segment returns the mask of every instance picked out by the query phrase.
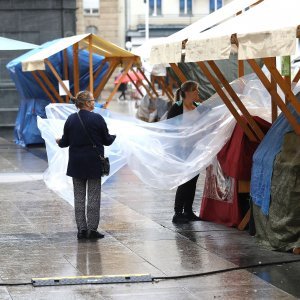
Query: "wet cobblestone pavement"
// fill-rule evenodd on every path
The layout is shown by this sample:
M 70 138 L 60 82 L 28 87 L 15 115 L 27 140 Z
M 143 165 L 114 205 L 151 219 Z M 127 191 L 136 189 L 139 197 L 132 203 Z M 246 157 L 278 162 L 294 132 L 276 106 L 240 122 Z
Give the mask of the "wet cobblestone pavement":
M 96 242 L 88 241 L 78 242 L 76 238 L 76 230 L 73 207 L 46 187 L 42 179 L 43 172 L 47 167 L 45 149 L 41 147 L 23 148 L 12 142 L 11 131 L 0 131 L 0 254 L 0 299 L 173 299 L 295 299 L 300 297 L 300 262 L 290 262 L 300 258 L 292 254 L 269 251 L 256 244 L 255 239 L 246 232 L 203 221 L 177 226 L 171 223 L 175 190 L 157 190 L 143 184 L 128 168 L 124 167 L 103 185 L 101 211 L 100 231 L 105 233 L 105 238 Z M 158 279 L 150 283 L 98 284 L 46 287 L 33 287 L 30 283 L 33 278 L 99 275 L 144 274 L 149 273 L 153 277 L 170 279 Z M 199 211 L 204 176 L 199 178 L 194 210 Z M 245 268 L 253 265 L 261 265 L 261 267 Z M 188 275 L 184 278 L 173 277 Z M 206 276 L 200 275 L 209 272 Z

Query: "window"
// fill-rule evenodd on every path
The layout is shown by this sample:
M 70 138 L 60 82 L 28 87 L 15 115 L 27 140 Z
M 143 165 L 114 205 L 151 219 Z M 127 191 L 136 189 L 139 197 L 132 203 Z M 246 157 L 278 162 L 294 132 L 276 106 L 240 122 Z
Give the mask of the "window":
M 83 8 L 84 14 L 93 15 L 98 15 L 99 13 L 99 0 L 83 0 Z
M 210 13 L 214 12 L 215 11 L 223 6 L 223 0 L 210 0 Z
M 162 14 L 161 7 L 161 0 L 149 0 L 149 12 L 150 16 L 155 16 L 160 15 Z
M 86 32 L 87 33 L 91 33 L 97 35 L 98 31 L 97 27 L 95 26 L 90 26 L 86 27 L 85 33 Z
M 192 0 L 180 0 L 180 14 L 183 15 L 191 15 L 192 13 Z

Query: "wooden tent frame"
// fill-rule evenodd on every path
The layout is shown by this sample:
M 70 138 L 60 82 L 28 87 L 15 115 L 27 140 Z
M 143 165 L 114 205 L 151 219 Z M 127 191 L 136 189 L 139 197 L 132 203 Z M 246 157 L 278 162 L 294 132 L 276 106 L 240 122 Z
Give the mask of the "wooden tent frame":
M 74 73 L 73 71 L 74 90 L 72 94 L 65 85 L 61 77 L 47 57 L 43 60 L 57 80 L 66 94 L 65 99 L 59 95 L 56 87 L 52 84 L 43 70 L 33 70 L 31 73 L 38 84 L 48 97 L 52 103 L 68 103 L 70 98 L 73 98 L 79 91 L 79 66 L 80 64 L 78 56 L 80 50 L 85 48 L 89 53 L 89 81 L 88 90 L 94 94 L 95 98 L 98 98 L 117 67 L 120 66 L 124 67 L 120 80 L 115 86 L 113 90 L 106 100 L 104 106 L 105 109 L 109 104 L 118 89 L 123 79 L 131 69 L 135 74 L 135 68 L 141 73 L 147 82 L 148 87 L 140 80 L 141 83 L 151 98 L 158 95 L 151 83 L 147 78 L 141 68 L 141 62 L 140 57 L 129 52 L 124 49 L 119 47 L 92 34 L 89 34 L 81 39 L 80 41 L 73 44 L 73 61 L 69 63 L 68 59 L 66 49 L 63 50 L 63 76 L 64 80 L 68 80 L 70 75 L 68 73 L 68 65 L 72 62 Z M 99 54 L 105 57 L 96 71 L 93 65 L 93 53 Z M 94 89 L 94 82 L 99 76 L 105 65 L 105 63 L 109 63 L 109 67 L 104 74 L 100 84 Z M 129 77 L 132 83 L 136 86 L 139 93 L 144 96 L 133 80 Z
M 248 59 L 247 61 L 271 96 L 272 106 L 272 124 L 278 117 L 278 106 L 298 136 L 300 134 L 300 124 L 290 111 L 287 105 L 292 105 L 296 112 L 300 115 L 300 104 L 293 93 L 291 88 L 291 78 L 288 76 L 282 76 L 276 67 L 276 57 L 266 57 L 262 60 L 272 76 L 270 80 L 266 77 L 257 63 L 254 59 Z M 213 60 L 201 61 L 195 62 L 210 82 L 216 91 L 245 133 L 250 141 L 254 141 L 259 142 L 264 138 L 264 134 L 256 122 L 233 89 Z M 176 63 L 170 63 L 170 66 L 182 84 L 186 81 L 186 77 Z M 238 193 L 250 192 L 250 181 L 238 181 Z M 238 226 L 238 230 L 244 230 L 250 219 L 250 208 Z M 238 77 L 244 76 L 244 60 L 238 60 Z M 238 47 L 238 40 L 236 34 L 231 35 L 231 43 Z M 300 79 L 300 69 L 292 81 L 293 83 L 297 83 Z M 280 87 L 284 94 L 285 99 L 281 98 L 277 91 L 277 87 Z M 300 24 L 297 29 L 296 38 L 300 39 Z M 182 42 L 182 50 L 185 48 L 186 40 Z M 230 98 L 224 93 L 223 88 L 225 89 Z M 243 119 L 238 110 L 239 109 L 245 119 Z M 185 61 L 183 56 L 182 62 Z M 260 0 L 257 4 L 264 0 Z

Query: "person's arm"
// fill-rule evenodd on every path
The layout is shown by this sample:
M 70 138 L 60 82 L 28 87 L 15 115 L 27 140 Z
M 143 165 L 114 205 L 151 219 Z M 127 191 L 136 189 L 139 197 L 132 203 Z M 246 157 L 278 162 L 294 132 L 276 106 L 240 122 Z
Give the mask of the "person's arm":
M 62 138 L 59 139 L 58 137 L 56 140 L 56 144 L 57 142 L 58 146 L 62 148 L 70 146 L 69 137 L 69 133 L 68 135 L 69 129 L 69 119 L 67 119 L 65 124 L 64 127 L 64 132 Z
M 116 135 L 110 135 L 108 130 L 107 125 L 105 121 L 102 116 L 98 115 L 101 117 L 101 126 L 100 131 L 101 129 L 103 145 L 108 146 L 110 146 L 114 141 L 116 137 Z

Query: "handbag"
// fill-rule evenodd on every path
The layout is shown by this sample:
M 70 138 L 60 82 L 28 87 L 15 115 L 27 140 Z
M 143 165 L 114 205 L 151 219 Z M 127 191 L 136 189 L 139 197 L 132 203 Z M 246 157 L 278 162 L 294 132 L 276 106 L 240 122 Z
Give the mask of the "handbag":
M 103 157 L 98 151 L 98 149 L 95 143 L 94 143 L 87 130 L 78 112 L 77 113 L 78 117 L 85 132 L 87 136 L 92 144 L 93 147 L 97 153 L 100 159 L 101 163 L 101 176 L 108 176 L 110 172 L 110 165 L 109 158 L 107 157 Z

